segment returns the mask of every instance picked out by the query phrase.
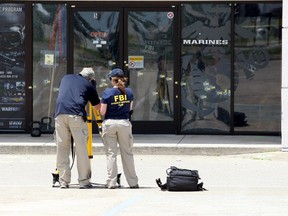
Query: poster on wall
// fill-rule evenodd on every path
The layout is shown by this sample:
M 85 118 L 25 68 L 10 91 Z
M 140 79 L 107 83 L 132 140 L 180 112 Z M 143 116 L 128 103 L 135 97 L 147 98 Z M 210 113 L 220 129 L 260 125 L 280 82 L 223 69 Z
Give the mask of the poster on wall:
M 4 131 L 25 130 L 25 64 L 25 52 L 24 48 L 25 30 L 25 9 L 24 4 L 0 4 L 0 80 L 0 130 Z

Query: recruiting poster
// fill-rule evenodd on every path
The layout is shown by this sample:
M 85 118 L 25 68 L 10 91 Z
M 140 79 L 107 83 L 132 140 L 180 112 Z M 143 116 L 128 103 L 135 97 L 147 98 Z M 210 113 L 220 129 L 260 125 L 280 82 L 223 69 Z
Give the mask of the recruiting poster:
M 0 130 L 25 130 L 25 84 L 24 67 L 25 63 L 24 60 L 25 52 L 24 48 L 25 30 L 25 9 L 24 4 L 0 4 L 0 80 Z

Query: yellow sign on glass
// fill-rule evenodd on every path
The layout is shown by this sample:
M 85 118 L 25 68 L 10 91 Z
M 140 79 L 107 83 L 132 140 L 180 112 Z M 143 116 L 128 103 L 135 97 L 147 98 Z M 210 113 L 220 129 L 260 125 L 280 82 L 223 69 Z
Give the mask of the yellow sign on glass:
M 144 68 L 144 56 L 129 56 L 128 59 L 128 68 Z
M 54 65 L 54 54 L 45 54 L 44 63 L 45 65 L 50 66 Z

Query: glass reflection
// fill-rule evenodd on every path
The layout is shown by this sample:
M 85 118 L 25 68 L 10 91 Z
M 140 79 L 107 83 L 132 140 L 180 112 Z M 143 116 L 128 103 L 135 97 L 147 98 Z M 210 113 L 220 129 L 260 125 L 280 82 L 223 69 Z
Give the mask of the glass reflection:
M 230 76 L 231 72 L 230 43 L 231 7 L 227 4 L 184 4 L 181 10 L 182 14 L 181 30 L 182 34 L 182 44 L 181 48 L 182 58 L 181 67 L 182 71 L 181 78 L 181 98 L 182 118 L 181 129 L 182 133 L 191 133 L 195 132 L 206 133 L 224 131 L 228 131 L 231 122 L 230 113 L 230 102 L 231 92 L 230 88 L 231 78 Z
M 81 11 L 76 11 L 74 14 L 74 73 L 79 73 L 85 65 L 93 68 L 96 74 L 97 90 L 100 96 L 109 83 L 107 77 L 106 77 L 110 70 L 115 67 L 119 66 L 119 12 L 99 11 L 89 11 L 85 12 Z
M 135 104 L 133 118 L 134 121 L 173 121 L 173 92 L 174 56 L 173 42 L 174 36 L 173 32 L 174 20 L 174 14 L 171 12 L 128 12 L 128 66 L 130 82 L 130 87 L 133 89 L 135 98 Z
M 245 3 L 236 5 L 235 12 L 235 65 L 234 78 L 235 85 L 234 124 L 234 131 L 258 131 L 275 132 L 280 131 L 281 117 L 281 25 L 282 9 L 281 4 L 271 4 L 267 3 L 255 4 Z
M 61 78 L 67 71 L 67 37 L 66 39 L 67 25 L 66 21 L 67 19 L 66 6 L 63 4 L 34 4 L 33 7 L 33 121 L 41 121 L 41 128 L 42 132 L 53 132 L 54 119 L 53 116 L 59 85 Z

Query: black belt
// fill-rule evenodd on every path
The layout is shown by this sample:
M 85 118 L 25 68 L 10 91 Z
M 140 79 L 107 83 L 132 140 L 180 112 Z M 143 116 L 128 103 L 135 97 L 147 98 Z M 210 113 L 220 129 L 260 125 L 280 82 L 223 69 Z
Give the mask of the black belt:
M 127 118 L 109 118 L 104 120 L 110 120 L 108 119 L 115 120 L 130 120 Z

